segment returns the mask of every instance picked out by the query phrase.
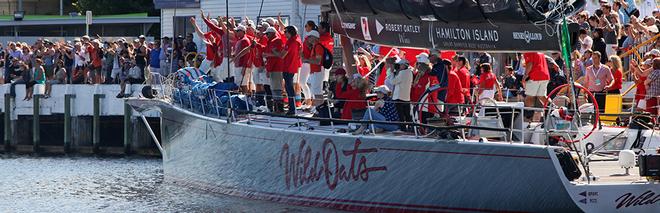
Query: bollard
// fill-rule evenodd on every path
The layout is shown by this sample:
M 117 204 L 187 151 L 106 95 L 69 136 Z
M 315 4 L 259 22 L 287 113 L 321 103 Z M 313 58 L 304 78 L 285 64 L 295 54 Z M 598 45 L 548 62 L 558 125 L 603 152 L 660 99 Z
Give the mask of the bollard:
M 64 111 L 64 152 L 67 153 L 70 151 L 71 145 L 71 99 L 76 97 L 75 96 L 74 94 L 65 94 Z
M 11 95 L 9 94 L 5 94 L 4 99 L 5 103 L 4 104 L 4 148 L 5 152 L 9 152 L 10 151 L 11 137 L 12 133 L 11 128 Z
M 131 138 L 132 134 L 131 129 L 132 131 L 131 124 L 132 110 L 130 106 L 125 102 L 124 105 L 124 131 L 123 135 L 124 145 L 124 151 L 126 155 L 129 155 L 131 151 Z
M 100 99 L 105 97 L 105 95 L 103 94 L 94 94 L 93 103 L 93 153 L 97 153 L 99 152 L 100 142 Z
M 40 98 L 43 96 L 40 94 L 34 94 L 33 97 L 33 127 L 33 152 L 38 153 L 40 150 Z

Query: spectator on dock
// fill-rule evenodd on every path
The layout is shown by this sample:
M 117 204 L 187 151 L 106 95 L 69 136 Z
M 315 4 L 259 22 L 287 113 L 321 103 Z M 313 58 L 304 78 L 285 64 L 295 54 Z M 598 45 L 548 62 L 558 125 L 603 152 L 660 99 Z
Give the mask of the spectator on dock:
M 593 65 L 587 68 L 585 79 L 585 86 L 590 92 L 594 94 L 596 100 L 600 111 L 604 113 L 606 97 L 606 93 L 605 89 L 613 80 L 612 74 L 610 68 L 606 65 L 600 63 L 601 53 L 596 50 L 592 55 Z
M 657 58 L 652 59 L 652 70 L 645 82 L 647 89 L 647 111 L 653 115 L 658 115 L 658 108 L 659 104 L 658 99 L 660 96 L 660 57 L 655 57 Z
M 54 69 L 55 71 L 54 77 L 46 82 L 45 94 L 44 98 L 49 98 L 51 95 L 52 90 L 52 86 L 58 84 L 65 84 L 66 82 L 67 71 L 64 66 L 64 62 L 62 60 L 58 60 L 55 65 L 56 65 Z
M 45 86 L 46 79 L 45 72 L 43 66 L 43 60 L 38 58 L 36 59 L 35 60 L 35 64 L 33 68 L 29 71 L 32 76 L 32 77 L 31 81 L 27 82 L 26 85 L 26 96 L 23 101 L 28 101 L 32 99 L 33 95 L 33 91 L 36 85 Z

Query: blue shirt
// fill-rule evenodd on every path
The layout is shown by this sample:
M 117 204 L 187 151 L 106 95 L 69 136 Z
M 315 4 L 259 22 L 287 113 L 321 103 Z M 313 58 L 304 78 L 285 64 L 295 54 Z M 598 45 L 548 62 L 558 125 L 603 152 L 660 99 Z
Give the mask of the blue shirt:
M 149 66 L 155 68 L 160 68 L 160 58 L 161 48 L 156 48 L 158 49 L 152 49 L 150 53 Z
M 438 79 L 439 85 L 442 88 L 446 88 L 448 85 L 448 81 L 447 70 L 445 70 L 445 67 L 442 62 L 437 62 L 439 63 L 434 64 L 430 73 L 429 74 L 434 76 Z M 438 99 L 444 102 L 446 97 L 446 90 L 441 90 L 438 93 Z
M 383 107 L 379 109 L 379 111 L 386 119 L 386 121 L 399 121 L 399 117 L 395 105 L 390 97 L 387 96 L 383 98 L 384 103 Z

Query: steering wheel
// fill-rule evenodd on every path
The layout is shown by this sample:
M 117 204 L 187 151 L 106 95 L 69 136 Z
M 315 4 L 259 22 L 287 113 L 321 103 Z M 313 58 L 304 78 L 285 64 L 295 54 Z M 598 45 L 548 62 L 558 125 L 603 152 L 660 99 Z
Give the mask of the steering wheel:
M 563 88 L 570 86 L 573 86 L 581 91 L 584 91 L 593 104 L 595 113 L 595 120 L 592 129 L 586 134 L 581 138 L 574 140 L 568 140 L 563 137 L 557 139 L 561 142 L 568 143 L 574 143 L 579 142 L 588 138 L 598 127 L 600 113 L 599 112 L 599 107 L 595 97 L 588 89 L 581 85 L 575 83 L 571 84 L 564 84 L 559 86 L 551 91 L 548 95 L 548 99 L 544 105 L 543 109 L 549 108 L 548 107 L 550 102 L 552 101 L 550 97 L 552 97 L 556 94 Z M 547 119 L 551 112 L 551 110 L 547 109 L 546 118 Z M 576 109 L 576 114 L 580 114 L 579 110 Z

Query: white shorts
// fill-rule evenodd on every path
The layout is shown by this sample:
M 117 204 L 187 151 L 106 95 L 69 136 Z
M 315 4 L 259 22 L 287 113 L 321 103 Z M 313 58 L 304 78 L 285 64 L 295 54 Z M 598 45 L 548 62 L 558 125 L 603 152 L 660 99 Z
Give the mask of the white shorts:
M 494 99 L 495 91 L 496 90 L 484 90 L 479 98 L 479 102 L 480 101 L 483 99 Z
M 222 66 L 219 66 L 215 67 L 211 67 L 210 70 L 211 75 L 216 82 L 221 82 L 225 80 L 228 76 L 227 77 L 227 72 L 224 71 L 224 69 L 222 69 Z
M 211 67 L 213 63 L 214 62 L 206 59 L 204 59 L 199 68 L 200 72 L 204 73 L 204 74 L 208 73 L 208 71 L 213 67 Z
M 234 81 L 237 85 L 244 86 L 248 86 L 252 84 L 253 83 L 251 71 L 253 70 L 250 68 L 238 67 L 234 67 Z
M 260 85 L 270 85 L 270 79 L 264 67 L 260 67 L 260 68 L 253 67 L 252 72 L 254 83 Z
M 323 92 L 324 73 L 322 70 L 321 72 L 311 73 L 308 81 L 312 94 L 317 95 L 323 95 L 324 91 Z
M 545 97 L 547 94 L 547 86 L 549 82 L 549 80 L 537 81 L 530 80 L 526 82 L 525 89 L 525 95 L 529 96 L 540 97 Z

